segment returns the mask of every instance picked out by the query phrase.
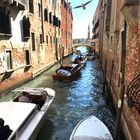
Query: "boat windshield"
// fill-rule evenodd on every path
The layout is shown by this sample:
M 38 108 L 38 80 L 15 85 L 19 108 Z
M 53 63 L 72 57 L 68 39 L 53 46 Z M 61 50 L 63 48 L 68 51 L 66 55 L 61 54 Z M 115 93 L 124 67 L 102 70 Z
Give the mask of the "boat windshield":
M 48 94 L 46 90 L 42 88 L 27 88 L 29 87 L 25 88 L 26 87 L 22 88 L 18 88 L 12 91 L 12 97 L 13 99 L 18 96 L 22 95 L 23 92 L 26 92 L 30 95 L 39 95 L 37 96 L 41 95 L 39 96 L 43 95 Z

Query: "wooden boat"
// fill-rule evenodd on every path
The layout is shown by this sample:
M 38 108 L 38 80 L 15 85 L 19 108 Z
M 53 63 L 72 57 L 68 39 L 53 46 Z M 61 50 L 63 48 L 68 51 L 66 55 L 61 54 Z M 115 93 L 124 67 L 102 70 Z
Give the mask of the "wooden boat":
M 59 68 L 55 71 L 56 72 L 52 74 L 53 79 L 56 80 L 70 81 L 75 79 L 79 74 L 80 72 L 80 68 L 78 64 L 63 64 L 59 67 L 61 68 Z
M 11 134 L 8 139 L 9 140 L 33 140 L 36 138 L 39 131 L 43 123 L 44 123 L 45 117 L 47 115 L 47 111 L 53 100 L 55 96 L 55 92 L 53 89 L 47 88 L 19 88 L 12 91 L 15 95 L 13 99 L 13 101 L 7 102 L 1 102 L 0 105 L 0 118 L 4 118 L 3 119 L 5 122 L 5 124 L 9 125 L 10 129 L 13 130 Z M 31 99 L 31 102 L 20 102 L 18 101 L 19 97 L 21 97 L 22 92 L 28 92 Z
M 87 118 L 82 120 L 77 124 L 72 133 L 69 140 L 113 140 L 113 139 L 108 129 L 104 124 L 104 123 L 99 120 L 99 119 L 94 116 L 90 116 Z

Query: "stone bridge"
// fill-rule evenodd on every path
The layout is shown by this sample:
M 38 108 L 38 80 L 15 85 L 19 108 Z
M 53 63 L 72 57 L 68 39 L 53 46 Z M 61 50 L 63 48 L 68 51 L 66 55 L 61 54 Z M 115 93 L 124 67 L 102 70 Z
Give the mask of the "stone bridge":
M 90 42 L 83 42 L 79 43 L 73 43 L 73 49 L 77 49 L 75 48 L 82 46 L 87 47 L 87 49 L 91 50 L 92 48 L 92 46 Z

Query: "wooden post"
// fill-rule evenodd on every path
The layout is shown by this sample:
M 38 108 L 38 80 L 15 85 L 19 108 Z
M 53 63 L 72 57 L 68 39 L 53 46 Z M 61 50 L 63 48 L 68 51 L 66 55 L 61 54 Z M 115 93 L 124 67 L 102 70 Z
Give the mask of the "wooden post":
M 104 73 L 104 80 L 103 89 L 103 93 L 105 93 L 106 83 L 106 70 L 107 64 L 107 60 L 105 60 L 105 64 Z
M 109 102 L 111 95 L 110 97 L 111 92 L 111 88 L 112 76 L 114 64 L 114 61 L 112 60 L 110 74 L 109 78 L 108 89 L 107 99 L 107 103 L 109 106 Z
M 117 114 L 115 128 L 114 133 L 114 137 L 113 135 L 114 139 L 114 140 L 118 140 L 119 138 L 120 129 L 121 127 L 120 128 L 121 124 L 121 114 L 123 107 L 124 96 L 125 90 L 124 84 L 122 78 L 121 76 L 121 78 L 120 93 L 119 99 L 118 99 Z
M 121 116 L 123 107 L 123 103 L 125 90 L 124 84 L 125 70 L 125 65 L 126 49 L 126 29 L 127 25 L 125 20 L 124 25 L 124 31 L 122 31 L 121 37 L 122 41 L 121 54 L 121 58 L 120 63 L 121 61 L 120 66 L 120 89 L 118 103 L 117 114 L 115 127 L 114 136 L 114 140 L 118 140 L 119 136 L 119 132 L 121 127 L 120 128 L 121 122 Z

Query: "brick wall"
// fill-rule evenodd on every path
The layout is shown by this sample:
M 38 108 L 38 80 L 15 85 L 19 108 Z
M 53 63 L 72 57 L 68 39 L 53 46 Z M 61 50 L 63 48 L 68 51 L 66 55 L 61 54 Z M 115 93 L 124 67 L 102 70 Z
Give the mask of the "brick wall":
M 138 9 L 137 5 L 129 5 L 131 6 L 131 10 L 126 6 L 126 7 L 123 4 L 123 2 L 119 0 L 116 1 L 112 1 L 111 6 L 111 16 L 106 15 L 109 10 L 105 9 L 107 8 L 107 3 L 101 6 L 103 6 L 103 8 L 98 8 L 99 11 L 95 13 L 94 17 L 98 17 L 100 22 L 104 21 L 104 24 L 99 24 L 99 29 L 100 33 L 98 43 L 95 44 L 99 44 L 95 50 L 99 50 L 99 54 L 105 74 L 107 82 L 111 91 L 111 94 L 113 98 L 113 100 L 117 108 L 117 104 L 120 93 L 120 72 L 123 67 L 125 71 L 123 72 L 125 89 L 126 90 L 131 81 L 140 73 L 140 22 L 138 18 L 135 13 L 135 17 L 132 12 Z M 123 120 L 122 125 L 127 139 L 130 140 L 131 138 L 135 140 L 139 140 L 140 138 L 140 129 L 139 131 L 140 123 L 139 125 L 140 119 L 140 115 L 134 106 L 132 109 L 128 108 L 127 102 L 127 98 L 124 99 Z M 106 31 L 106 20 L 110 21 L 109 31 Z M 122 11 L 121 7 L 124 6 L 127 12 L 123 13 Z M 126 23 L 126 41 L 123 33 L 125 33 L 125 21 Z M 99 6 L 104 2 L 100 0 L 98 6 Z M 130 11 L 128 13 L 127 11 L 127 7 Z M 104 9 L 103 16 L 102 14 L 102 10 Z M 109 17 L 107 19 L 106 16 L 108 16 Z M 110 2 L 108 1 L 104 1 L 105 2 Z M 95 20 L 95 18 L 92 19 Z M 103 39 L 102 37 L 103 34 Z M 124 61 L 123 59 L 124 56 Z

